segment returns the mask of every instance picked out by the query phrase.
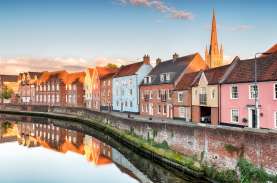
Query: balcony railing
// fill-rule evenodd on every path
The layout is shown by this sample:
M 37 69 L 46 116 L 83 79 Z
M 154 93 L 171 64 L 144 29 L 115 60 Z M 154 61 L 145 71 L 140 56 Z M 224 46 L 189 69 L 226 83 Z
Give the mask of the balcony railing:
M 199 99 L 200 105 L 207 105 L 207 94 L 199 94 Z

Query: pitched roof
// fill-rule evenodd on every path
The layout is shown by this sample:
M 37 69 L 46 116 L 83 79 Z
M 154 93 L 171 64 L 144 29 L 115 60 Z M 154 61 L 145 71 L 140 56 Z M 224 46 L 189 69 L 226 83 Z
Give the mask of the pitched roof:
M 222 78 L 226 72 L 230 65 L 231 64 L 226 65 L 210 69 L 204 71 L 204 73 L 208 82 L 209 85 L 218 84 L 219 84 L 219 81 L 224 78 Z
M 74 73 L 69 73 L 67 76 L 66 80 L 66 84 L 71 84 L 77 81 L 81 83 L 85 83 L 84 82 L 85 73 L 83 72 L 78 72 Z
M 254 82 L 255 68 L 255 59 L 248 59 L 246 60 L 239 60 L 235 63 L 233 64 L 236 64 L 228 76 L 223 82 L 224 83 L 239 83 L 250 82 Z M 264 57 L 257 58 L 257 81 L 270 81 L 277 80 L 277 53 Z
M 17 82 L 18 78 L 18 76 L 16 75 L 0 75 L 1 80 L 5 82 Z
M 274 45 L 269 49 L 265 52 L 269 53 L 277 53 L 277 44 Z
M 180 75 L 187 67 L 198 53 L 194 53 L 196 54 L 187 55 L 182 57 L 177 57 L 176 60 L 171 59 L 160 63 L 154 68 L 152 70 L 148 75 L 148 76 L 152 76 L 152 80 L 151 85 L 160 84 L 160 74 L 165 73 L 172 73 L 172 76 L 170 81 L 166 83 L 174 83 L 176 80 Z
M 134 75 L 139 69 L 143 64 L 143 62 L 139 62 L 131 64 L 121 66 L 118 70 L 118 71 L 115 75 L 115 77 L 120 77 Z
M 63 81 L 64 82 L 66 82 L 67 76 L 68 73 L 65 71 L 58 71 L 52 72 L 44 71 L 40 77 L 39 78 L 37 82 L 38 82 L 38 84 L 44 83 L 48 81 L 51 77 L 57 77 Z
M 100 79 L 102 79 L 109 75 L 112 75 L 116 73 L 117 71 L 118 70 L 114 68 L 104 67 L 96 67 L 96 69 L 98 73 Z
M 202 71 L 197 71 L 199 72 L 188 73 L 183 75 L 179 82 L 177 84 L 175 88 L 175 90 L 186 90 L 190 88 L 191 88 L 191 87 L 195 81 L 196 79 L 200 77 L 200 73 L 202 73 Z

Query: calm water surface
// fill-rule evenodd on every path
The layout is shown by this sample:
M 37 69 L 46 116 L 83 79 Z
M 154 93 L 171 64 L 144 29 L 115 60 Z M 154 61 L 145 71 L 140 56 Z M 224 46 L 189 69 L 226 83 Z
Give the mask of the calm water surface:
M 191 177 L 187 175 L 181 175 L 167 170 L 155 163 L 138 155 L 102 133 L 91 128 L 77 123 L 41 118 L 0 115 L 0 176 L 0 182 L 7 183 L 105 183 L 174 183 L 205 182 Z

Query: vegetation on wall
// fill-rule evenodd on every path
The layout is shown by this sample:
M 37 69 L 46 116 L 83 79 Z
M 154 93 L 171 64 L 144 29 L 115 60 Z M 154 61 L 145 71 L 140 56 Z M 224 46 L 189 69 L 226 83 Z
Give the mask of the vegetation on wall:
M 10 99 L 13 93 L 13 90 L 8 88 L 6 85 L 3 89 L 3 90 L 0 97 L 4 99 Z

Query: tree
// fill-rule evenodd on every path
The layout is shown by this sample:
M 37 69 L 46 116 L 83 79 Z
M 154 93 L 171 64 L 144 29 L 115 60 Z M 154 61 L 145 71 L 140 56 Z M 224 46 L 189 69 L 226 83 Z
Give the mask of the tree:
M 6 99 L 10 99 L 13 93 L 13 90 L 8 88 L 7 86 L 4 86 L 1 96 L 1 98 Z
M 114 69 L 118 68 L 118 66 L 117 65 L 112 63 L 108 63 L 106 66 L 106 67 Z

